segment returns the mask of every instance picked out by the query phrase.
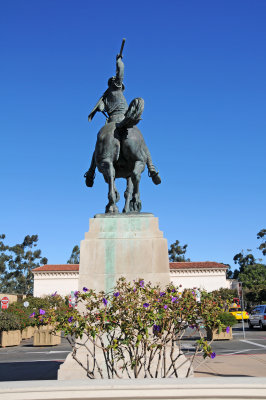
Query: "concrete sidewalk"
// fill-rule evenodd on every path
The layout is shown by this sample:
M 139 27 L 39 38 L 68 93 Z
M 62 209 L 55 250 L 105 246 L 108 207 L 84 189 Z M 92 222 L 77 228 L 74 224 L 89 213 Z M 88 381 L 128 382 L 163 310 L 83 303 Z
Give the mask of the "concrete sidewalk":
M 244 354 L 234 355 L 222 355 L 218 356 L 214 359 L 207 359 L 201 364 L 202 358 L 196 358 L 193 364 L 194 368 L 194 373 L 195 378 L 210 377 L 266 377 L 266 354 Z

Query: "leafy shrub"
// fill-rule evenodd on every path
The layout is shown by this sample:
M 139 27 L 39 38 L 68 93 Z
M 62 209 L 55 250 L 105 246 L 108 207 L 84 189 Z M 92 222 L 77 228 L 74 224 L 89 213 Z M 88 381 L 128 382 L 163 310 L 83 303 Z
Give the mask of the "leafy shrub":
M 237 323 L 237 318 L 236 320 L 235 316 L 228 312 L 224 312 L 219 314 L 219 319 L 222 324 L 227 327 L 231 327 Z
M 14 315 L 5 311 L 2 311 L 0 314 L 0 331 L 18 330 L 21 329 L 21 325 L 19 319 Z
M 29 310 L 23 306 L 23 303 L 19 302 L 15 302 L 11 304 L 10 305 L 6 311 L 8 313 L 11 315 L 13 315 L 19 320 L 21 328 L 22 329 L 26 328 L 26 327 L 31 325 L 31 322 L 29 318 L 30 312 L 30 310 Z
M 32 310 L 35 309 L 46 308 L 46 309 L 50 307 L 50 303 L 48 297 L 42 297 L 44 298 L 36 297 L 27 297 L 27 299 L 25 299 L 29 302 L 29 306 L 28 308 Z

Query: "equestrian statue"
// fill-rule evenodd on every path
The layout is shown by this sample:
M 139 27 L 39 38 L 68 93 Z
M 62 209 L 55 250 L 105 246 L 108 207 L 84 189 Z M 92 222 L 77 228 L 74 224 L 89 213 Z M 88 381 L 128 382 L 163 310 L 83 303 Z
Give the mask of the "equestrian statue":
M 108 87 L 88 117 L 90 122 L 97 112 L 102 112 L 106 118 L 106 123 L 100 130 L 97 136 L 97 140 L 90 167 L 84 176 L 88 187 L 92 187 L 94 182 L 96 166 L 102 174 L 109 188 L 108 195 L 108 203 L 105 210 L 106 213 L 119 213 L 116 203 L 121 199 L 115 185 L 115 178 L 125 178 L 127 181 L 127 186 L 124 194 L 125 200 L 124 213 L 137 212 L 141 212 L 141 203 L 139 189 L 141 174 L 147 165 L 149 175 L 152 179 L 153 183 L 157 185 L 161 183 L 161 179 L 152 162 L 151 155 L 146 145 L 143 137 L 140 131 L 136 126 L 139 122 L 144 108 L 144 100 L 141 98 L 136 98 L 128 105 L 123 93 L 125 88 L 123 83 L 124 73 L 124 64 L 122 60 L 122 55 L 125 39 L 123 39 L 120 52 L 116 57 L 116 75 L 112 77 L 108 80 Z

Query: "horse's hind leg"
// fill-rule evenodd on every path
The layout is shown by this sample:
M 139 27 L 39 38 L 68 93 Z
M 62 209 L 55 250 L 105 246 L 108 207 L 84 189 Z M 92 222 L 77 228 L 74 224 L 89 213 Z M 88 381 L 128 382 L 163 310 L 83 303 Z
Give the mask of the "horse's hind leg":
M 116 202 L 119 195 L 115 186 L 115 170 L 112 162 L 108 160 L 105 160 L 101 162 L 100 169 L 104 176 L 105 181 L 108 183 L 109 190 L 108 191 L 108 197 L 109 203 L 107 204 L 105 212 L 108 213 L 118 213 L 119 211 L 116 205 Z
M 131 177 L 130 177 L 128 178 L 127 179 L 127 184 L 126 191 L 124 193 L 125 201 L 125 205 L 123 211 L 123 213 L 127 213 L 131 211 L 130 208 L 130 202 L 132 198 L 133 189 L 133 185 Z
M 140 212 L 142 207 L 140 197 L 139 189 L 139 185 L 141 177 L 141 173 L 144 171 L 145 167 L 145 162 L 139 161 L 138 160 L 135 164 L 134 169 L 131 176 L 133 185 L 133 191 L 132 198 L 130 202 L 130 210 L 133 211 Z

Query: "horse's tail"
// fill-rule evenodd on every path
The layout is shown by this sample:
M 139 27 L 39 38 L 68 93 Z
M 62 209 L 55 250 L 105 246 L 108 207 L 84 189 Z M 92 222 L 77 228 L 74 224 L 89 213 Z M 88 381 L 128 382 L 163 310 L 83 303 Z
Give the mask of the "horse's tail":
M 95 175 L 96 166 L 95 157 L 95 153 L 94 151 L 92 158 L 91 164 L 89 170 L 84 174 L 86 186 L 88 187 L 92 187 L 94 183 Z
M 117 123 L 116 127 L 119 129 L 126 128 L 132 128 L 133 126 L 138 124 L 141 119 L 141 116 L 144 109 L 144 100 L 141 98 L 134 98 L 136 99 L 132 100 L 124 116 L 124 118 L 121 122 Z
M 151 155 L 147 147 L 147 153 L 146 151 L 147 156 L 147 160 L 146 163 L 148 170 L 148 174 L 152 179 L 153 183 L 157 185 L 161 183 L 161 179 L 159 175 L 159 171 L 157 171 L 152 161 Z

